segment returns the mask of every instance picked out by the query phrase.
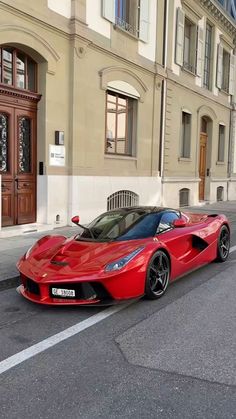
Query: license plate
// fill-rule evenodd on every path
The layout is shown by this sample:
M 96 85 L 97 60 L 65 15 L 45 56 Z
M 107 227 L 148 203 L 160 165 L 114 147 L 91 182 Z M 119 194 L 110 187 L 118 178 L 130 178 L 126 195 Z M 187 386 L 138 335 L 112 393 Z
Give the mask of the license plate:
M 75 290 L 69 289 L 52 288 L 52 295 L 56 296 L 65 297 L 75 297 Z

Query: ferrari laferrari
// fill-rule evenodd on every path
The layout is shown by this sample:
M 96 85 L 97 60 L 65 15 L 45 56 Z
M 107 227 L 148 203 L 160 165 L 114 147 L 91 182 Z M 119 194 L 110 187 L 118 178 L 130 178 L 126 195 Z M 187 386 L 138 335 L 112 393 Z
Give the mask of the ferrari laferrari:
M 229 223 L 225 215 L 211 214 L 195 214 L 167 208 L 149 207 L 129 207 L 106 212 L 99 216 L 87 226 L 82 226 L 78 215 L 71 219 L 78 227 L 78 234 L 70 238 L 59 235 L 49 235 L 42 238 L 32 246 L 20 260 L 17 265 L 21 280 L 20 292 L 25 298 L 36 303 L 54 305 L 105 305 L 135 299 L 144 296 L 153 300 L 163 296 L 170 282 L 183 275 L 213 261 L 225 262 L 228 257 L 230 248 L 230 230 Z

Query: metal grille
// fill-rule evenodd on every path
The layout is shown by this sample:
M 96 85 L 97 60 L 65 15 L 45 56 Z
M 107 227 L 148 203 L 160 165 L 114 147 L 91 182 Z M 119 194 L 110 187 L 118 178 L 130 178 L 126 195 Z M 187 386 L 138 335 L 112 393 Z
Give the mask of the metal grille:
M 31 158 L 30 160 L 31 152 L 31 120 L 28 118 L 24 117 L 20 117 L 19 120 L 19 171 L 22 173 L 30 173 L 31 171 Z
M 0 114 L 0 172 L 7 172 L 8 168 L 8 146 L 7 142 L 8 138 L 8 120 L 6 115 L 2 114 Z
M 189 190 L 190 189 L 184 188 L 179 191 L 179 206 L 182 207 L 189 206 Z
M 217 201 L 223 201 L 223 196 L 224 188 L 222 186 L 218 186 L 220 187 L 217 187 Z
M 135 193 L 131 191 L 125 190 L 120 190 L 122 191 L 118 191 L 111 195 L 107 198 L 107 211 L 112 210 L 124 207 L 135 206 L 139 205 L 139 196 Z

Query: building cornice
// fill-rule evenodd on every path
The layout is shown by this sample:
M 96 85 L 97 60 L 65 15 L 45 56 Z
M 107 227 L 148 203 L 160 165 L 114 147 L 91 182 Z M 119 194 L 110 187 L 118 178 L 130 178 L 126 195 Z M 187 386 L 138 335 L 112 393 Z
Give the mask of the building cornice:
M 236 21 L 235 23 L 232 17 L 226 12 L 216 0 L 199 0 L 201 5 L 218 21 L 223 30 L 224 30 L 233 38 L 234 42 L 235 44 L 236 42 Z

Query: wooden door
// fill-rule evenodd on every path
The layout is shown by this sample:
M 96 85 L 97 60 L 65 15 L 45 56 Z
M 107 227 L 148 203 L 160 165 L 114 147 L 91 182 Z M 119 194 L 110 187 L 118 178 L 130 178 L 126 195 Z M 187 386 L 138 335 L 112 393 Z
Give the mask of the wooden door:
M 200 148 L 199 167 L 199 176 L 200 180 L 199 187 L 199 201 L 204 200 L 205 196 L 205 187 L 206 167 L 206 162 L 207 138 L 207 134 L 203 133 L 201 133 L 200 136 Z
M 36 218 L 36 111 L 32 110 L 20 109 L 14 107 L 0 106 L 0 172 L 2 176 L 2 226 L 7 226 L 34 222 Z

